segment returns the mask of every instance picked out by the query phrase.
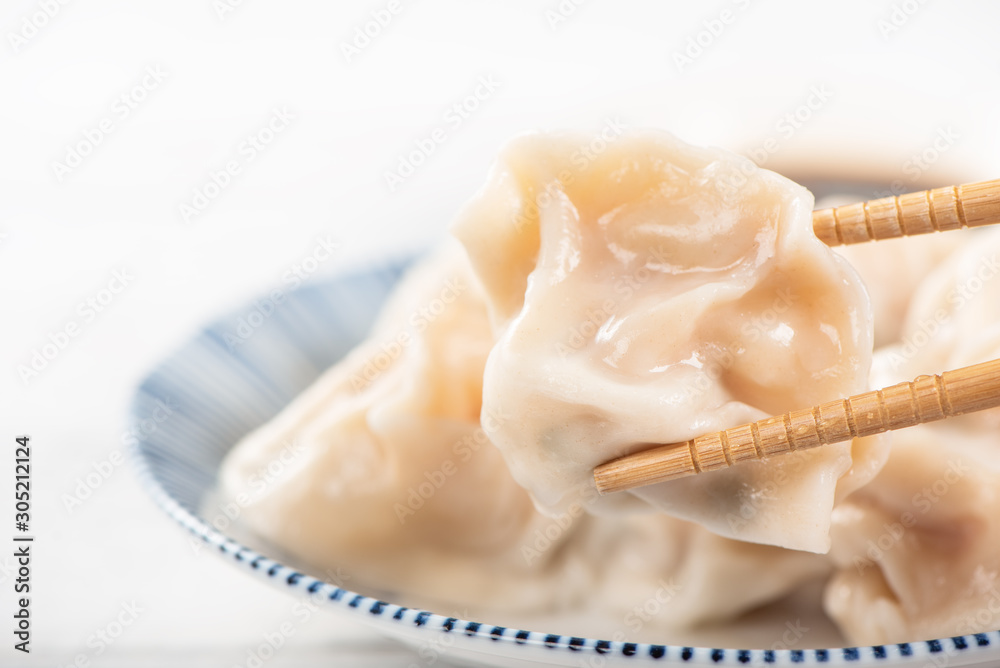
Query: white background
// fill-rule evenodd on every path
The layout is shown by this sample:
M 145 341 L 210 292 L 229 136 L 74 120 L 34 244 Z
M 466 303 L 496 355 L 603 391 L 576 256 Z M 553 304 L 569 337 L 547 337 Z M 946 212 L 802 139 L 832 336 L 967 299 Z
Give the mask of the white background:
M 68 510 L 63 500 L 87 474 L 124 449 L 125 409 L 133 389 L 153 364 L 207 321 L 282 281 L 282 276 L 311 253 L 319 235 L 341 243 L 339 254 L 321 265 L 310 281 L 397 246 L 418 244 L 443 235 L 453 214 L 483 181 L 492 156 L 507 136 L 537 128 L 596 130 L 609 120 L 668 129 L 687 140 L 746 151 L 777 142 L 764 164 L 798 178 L 873 179 L 910 189 L 1000 176 L 1000 3 L 988 2 L 725 0 L 701 3 L 592 0 L 535 2 L 401 1 L 398 11 L 361 52 L 346 57 L 343 47 L 389 2 L 69 0 L 44 17 L 41 1 L 7 0 L 0 10 L 0 445 L 0 542 L 7 544 L 12 516 L 13 437 L 26 432 L 33 438 L 33 652 L 29 661 L 11 649 L 12 559 L 0 556 L 0 665 L 64 665 L 80 654 L 100 665 L 237 664 L 289 615 L 292 599 L 246 576 L 213 555 L 199 554 L 145 496 L 128 465 L 117 466 L 85 502 Z M 301 627 L 269 664 L 406 665 L 417 657 L 348 623 L 323 614 Z M 415 172 L 393 191 L 384 176 L 439 126 L 447 134 Z M 179 208 L 233 159 L 242 171 L 200 212 L 186 221 Z M 143 611 L 100 657 L 87 640 L 134 600 Z M 294 117 L 250 162 L 240 144 L 267 124 L 276 108 Z M 473 94 L 484 76 L 497 85 L 459 125 L 446 123 L 447 110 Z M 73 322 L 79 329 L 36 374 L 27 373 L 31 359 Z M 117 271 L 132 277 L 94 317 L 79 304 L 100 296 Z M 95 147 L 85 144 L 106 117 L 113 127 Z M 58 170 L 70 151 L 89 152 L 74 169 Z M 147 67 L 163 71 L 162 81 L 141 89 Z M 802 125 L 789 135 L 787 115 L 797 113 Z M 136 99 L 125 118 L 121 95 Z

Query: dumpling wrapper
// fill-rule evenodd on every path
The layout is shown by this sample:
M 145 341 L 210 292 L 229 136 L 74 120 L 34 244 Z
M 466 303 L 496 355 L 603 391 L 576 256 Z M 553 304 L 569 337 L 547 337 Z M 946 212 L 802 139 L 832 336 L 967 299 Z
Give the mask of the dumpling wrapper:
M 481 374 L 493 340 L 484 297 L 458 244 L 435 253 L 406 277 L 386 305 L 369 339 L 327 372 L 273 420 L 239 442 L 223 463 L 221 483 L 227 497 L 241 500 L 243 524 L 316 569 L 347 579 L 345 586 L 469 618 L 480 614 L 495 623 L 579 633 L 586 629 L 632 641 L 657 640 L 683 629 L 724 621 L 787 595 L 798 587 L 826 576 L 830 566 L 823 557 L 766 546 L 743 544 L 713 535 L 697 526 L 656 513 L 617 518 L 593 517 L 578 508 L 554 519 L 536 512 L 529 496 L 511 477 L 499 452 L 485 437 L 479 423 Z M 279 458 L 284 470 L 260 490 L 255 476 Z
M 843 443 L 604 497 L 597 496 L 591 474 L 597 464 L 660 443 L 681 442 L 698 435 L 866 390 L 872 347 L 872 320 L 867 293 L 854 271 L 811 233 L 812 197 L 803 187 L 721 149 L 694 148 L 663 132 L 628 132 L 596 153 L 585 135 L 558 134 L 525 136 L 512 141 L 502 153 L 485 188 L 461 214 L 452 231 L 463 242 L 486 291 L 497 340 L 485 367 L 483 414 L 503 410 L 518 418 L 484 425 L 490 440 L 500 448 L 512 473 L 544 513 L 556 514 L 579 502 L 596 514 L 661 511 L 734 539 L 822 553 L 830 549 L 829 525 L 839 482 L 852 467 L 852 444 Z M 858 465 L 848 479 L 852 490 L 876 473 L 886 452 L 875 440 L 853 444 Z
M 1000 627 L 1000 408 L 894 432 L 892 452 L 883 470 L 865 487 L 848 497 L 834 512 L 832 557 L 840 569 L 825 590 L 825 608 L 851 642 L 862 644 L 884 643 L 985 632 Z M 921 282 L 909 306 L 899 342 L 877 352 L 872 382 L 884 386 L 1000 357 L 1000 229 L 969 234 L 965 244 Z
M 314 566 L 340 568 L 388 591 L 412 591 L 415 585 L 442 600 L 462 600 L 471 595 L 491 597 L 501 605 L 541 606 L 545 595 L 533 593 L 529 584 L 502 583 L 480 575 L 494 563 L 523 564 L 516 548 L 530 535 L 532 524 L 550 521 L 537 515 L 528 496 L 507 474 L 501 457 L 479 430 L 481 375 L 492 342 L 483 297 L 460 248 L 450 247 L 416 268 L 391 296 L 369 338 L 328 371 L 270 422 L 244 438 L 229 454 L 222 467 L 221 487 L 229 497 L 246 496 L 242 518 L 250 528 Z M 254 475 L 291 445 L 298 453 L 280 475 L 261 489 L 253 487 Z
M 860 276 L 870 295 L 874 317 L 874 345 L 876 350 L 899 341 L 902 335 L 906 314 L 915 291 L 932 268 L 939 265 L 962 244 L 961 235 L 941 234 L 931 234 L 905 238 L 884 240 L 879 242 L 839 246 L 833 250 L 846 258 Z

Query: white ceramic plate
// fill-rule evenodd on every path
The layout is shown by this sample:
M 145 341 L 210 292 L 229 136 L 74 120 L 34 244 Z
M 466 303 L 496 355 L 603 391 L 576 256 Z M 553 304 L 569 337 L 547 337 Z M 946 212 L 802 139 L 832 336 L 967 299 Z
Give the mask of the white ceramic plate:
M 628 666 L 739 666 L 750 665 L 959 666 L 1000 663 L 1000 632 L 882 646 L 771 650 L 627 643 L 494 625 L 484 619 L 474 621 L 445 616 L 356 593 L 308 575 L 278 548 L 251 536 L 239 535 L 223 513 L 199 513 L 214 492 L 220 463 L 228 450 L 245 434 L 270 418 L 364 337 L 382 303 L 411 260 L 404 258 L 285 294 L 277 306 L 265 299 L 256 301 L 218 320 L 166 359 L 142 384 L 132 405 L 132 419 L 140 426 L 151 419 L 157 427 L 135 446 L 135 457 L 146 489 L 169 515 L 235 565 L 295 594 L 309 594 L 324 605 L 417 646 L 425 661 L 440 658 L 491 665 Z M 156 424 L 160 402 L 166 402 L 173 412 L 170 420 Z

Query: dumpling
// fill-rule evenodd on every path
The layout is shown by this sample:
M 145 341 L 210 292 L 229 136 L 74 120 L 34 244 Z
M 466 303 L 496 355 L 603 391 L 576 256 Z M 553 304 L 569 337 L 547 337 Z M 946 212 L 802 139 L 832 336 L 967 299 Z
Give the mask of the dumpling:
M 223 465 L 221 484 L 227 496 L 246 498 L 242 518 L 248 527 L 312 565 L 358 574 L 388 591 L 411 592 L 416 587 L 443 600 L 469 600 L 481 595 L 512 606 L 536 606 L 545 598 L 511 577 L 503 582 L 480 575 L 502 561 L 510 574 L 530 570 L 518 553 L 519 544 L 528 540 L 534 527 L 550 521 L 534 512 L 529 496 L 508 476 L 501 457 L 479 428 L 482 369 L 492 342 L 483 297 L 460 248 L 454 245 L 434 255 L 408 277 L 386 305 L 369 339 L 327 372 L 273 420 L 245 438 L 231 452 Z M 292 444 L 297 452 L 280 476 L 260 489 L 253 485 L 254 474 Z
M 469 617 L 482 609 L 493 622 L 530 626 L 532 619 L 554 631 L 576 615 L 567 632 L 621 633 L 620 639 L 653 640 L 680 629 L 725 621 L 828 575 L 829 563 L 817 555 L 741 543 L 716 536 L 699 527 L 661 514 L 649 513 L 619 518 L 593 517 L 575 505 L 553 518 L 538 513 L 480 427 L 481 374 L 493 341 L 484 296 L 458 244 L 437 252 L 403 280 L 379 318 L 370 338 L 325 374 L 272 421 L 238 443 L 222 466 L 223 493 L 240 500 L 244 525 L 315 569 L 350 577 L 348 585 L 414 605 L 431 606 Z M 254 485 L 255 474 L 279 457 L 285 464 L 283 473 L 261 489 Z M 516 419 L 500 404 L 484 423 Z
M 811 233 L 812 196 L 802 187 L 723 150 L 694 148 L 663 132 L 629 132 L 597 151 L 586 136 L 557 134 L 516 138 L 503 152 L 483 192 L 463 211 L 452 230 L 466 247 L 487 295 L 497 340 L 484 369 L 483 414 L 503 409 L 519 419 L 484 425 L 489 439 L 500 448 L 512 473 L 544 513 L 560 513 L 573 503 L 584 503 L 592 514 L 617 514 L 658 510 L 699 524 L 724 537 L 817 552 L 829 550 L 829 523 L 839 481 L 852 467 L 852 443 L 844 443 L 599 498 L 594 492 L 592 469 L 602 462 L 660 443 L 684 441 L 698 435 L 865 390 L 872 349 L 872 322 L 867 294 L 854 271 Z M 878 468 L 886 452 L 876 439 L 853 444 L 859 465 L 850 476 L 852 489 L 863 484 Z
M 868 485 L 848 497 L 834 512 L 832 557 L 839 568 L 826 590 L 825 607 L 853 643 L 882 643 L 983 632 L 1000 627 L 1000 410 L 995 409 L 894 432 L 891 456 L 882 471 Z M 1000 357 L 1000 230 L 968 234 L 966 244 L 926 277 L 914 294 L 898 342 L 877 352 L 872 382 L 884 386 Z
M 1000 458 L 997 454 L 1000 442 L 995 433 L 954 425 L 916 426 L 896 434 L 890 459 L 874 481 L 850 496 L 834 510 L 832 557 L 840 568 L 825 589 L 825 608 L 851 643 L 878 644 L 991 631 L 1000 625 Z
M 936 267 L 962 244 L 962 234 L 945 234 L 924 235 L 907 238 L 884 240 L 879 242 L 840 246 L 834 250 L 847 259 L 858 272 L 870 294 L 874 316 L 874 344 L 876 349 L 900 340 L 907 310 L 914 292 L 932 267 Z
M 587 587 L 589 594 L 582 603 L 588 605 L 595 616 L 617 622 L 629 630 L 628 639 L 645 638 L 659 642 L 692 642 L 675 631 L 701 629 L 728 622 L 747 612 L 781 599 L 809 583 L 819 583 L 829 576 L 831 567 L 826 556 L 733 540 L 716 535 L 699 526 L 658 513 L 598 518 L 589 514 L 566 549 L 592 571 Z

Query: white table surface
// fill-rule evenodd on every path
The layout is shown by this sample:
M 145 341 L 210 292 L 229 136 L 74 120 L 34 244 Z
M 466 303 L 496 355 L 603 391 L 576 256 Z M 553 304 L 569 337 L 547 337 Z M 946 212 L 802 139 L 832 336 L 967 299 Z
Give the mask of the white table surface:
M 779 0 L 739 0 L 702 4 L 593 0 L 488 3 L 453 0 L 401 0 L 389 24 L 349 63 L 341 45 L 389 2 L 245 1 L 11 0 L 0 11 L 0 216 L 0 438 L 4 440 L 0 470 L 0 542 L 11 544 L 14 435 L 31 434 L 33 487 L 32 654 L 26 657 L 11 648 L 12 583 L 10 549 L 0 549 L 0 665 L 69 665 L 80 655 L 93 666 L 246 665 L 247 651 L 288 618 L 294 600 L 199 550 L 147 499 L 128 466 L 117 466 L 81 505 L 68 509 L 64 500 L 94 468 L 123 450 L 126 405 L 136 385 L 154 363 L 209 319 L 273 285 L 311 253 L 319 235 L 336 241 L 342 250 L 311 277 L 333 273 L 391 247 L 425 242 L 443 234 L 452 215 L 483 180 L 491 158 L 506 136 L 534 128 L 598 129 L 609 119 L 670 129 L 690 141 L 747 150 L 780 139 L 766 166 L 843 178 L 875 175 L 910 186 L 998 176 L 1000 157 L 1000 52 L 995 35 L 1000 5 L 988 2 L 912 3 L 916 10 L 893 23 L 895 2 L 798 3 Z M 420 662 L 417 656 L 359 626 L 323 613 L 301 626 L 267 665 L 397 666 Z M 413 175 L 392 191 L 383 175 L 439 126 L 446 136 Z M 186 222 L 179 208 L 232 160 L 241 170 L 204 210 Z M 71 323 L 79 329 L 39 373 L 25 379 L 20 368 Z M 266 126 L 277 108 L 293 117 L 251 160 L 240 144 Z M 789 137 L 779 129 L 780 120 L 807 103 L 814 87 L 826 85 L 830 94 Z M 142 611 L 103 651 L 93 638 L 133 602 Z M 461 123 L 447 122 L 448 109 L 474 93 L 483 77 L 495 82 Z M 70 172 L 53 166 L 103 126 L 111 129 Z M 677 63 L 690 38 L 708 43 L 689 64 Z M 118 294 L 102 293 L 117 272 L 129 277 Z M 704 37 L 724 9 L 729 19 L 718 36 Z M 45 24 L 17 46 L 26 21 Z M 99 313 L 87 309 L 85 300 L 112 297 Z M 931 151 L 942 132 L 953 139 Z M 933 156 L 915 170 L 912 157 Z M 121 96 L 133 101 L 126 117 Z M 53 17 L 35 18 L 45 5 Z

